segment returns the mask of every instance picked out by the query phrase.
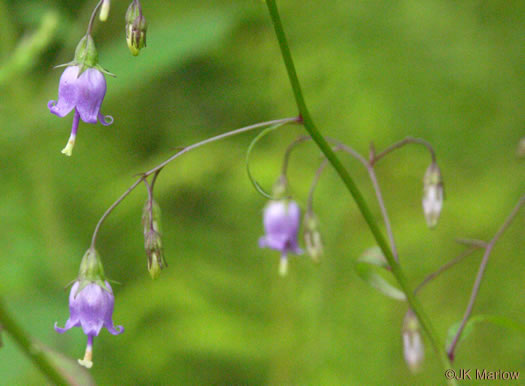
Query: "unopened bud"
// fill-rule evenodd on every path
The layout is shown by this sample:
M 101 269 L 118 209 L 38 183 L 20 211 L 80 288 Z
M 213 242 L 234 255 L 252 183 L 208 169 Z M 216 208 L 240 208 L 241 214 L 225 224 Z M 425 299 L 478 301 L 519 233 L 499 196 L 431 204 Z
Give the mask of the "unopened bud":
M 110 7 L 110 0 L 104 0 L 101 6 L 99 17 L 100 21 L 104 22 L 107 21 L 109 15 Z
M 444 192 L 442 178 L 440 170 L 436 163 L 433 161 L 426 171 L 424 177 L 424 191 L 422 203 L 425 217 L 428 226 L 431 228 L 435 227 L 439 218 L 442 209 L 444 197 Z
M 417 372 L 420 368 L 422 362 L 424 358 L 424 347 L 420 330 L 420 326 L 418 320 L 413 311 L 409 309 L 406 314 L 403 323 L 402 337 L 403 341 L 404 358 L 409 368 L 412 372 Z
M 129 48 L 132 55 L 137 56 L 142 48 L 146 46 L 146 41 L 147 23 L 145 18 L 142 13 L 140 1 L 136 0 L 133 0 L 129 6 L 125 16 L 126 24 L 126 40 Z
M 303 222 L 304 226 L 304 238 L 307 252 L 314 262 L 319 262 L 320 258 L 323 254 L 323 245 L 320 233 L 318 229 L 318 221 L 314 213 L 308 210 L 305 214 Z
M 160 234 L 155 231 L 151 231 L 145 235 L 145 249 L 147 257 L 147 262 L 148 270 L 152 279 L 156 279 L 160 276 L 161 270 L 168 266 L 167 265 L 165 260 L 162 246 L 162 242 Z

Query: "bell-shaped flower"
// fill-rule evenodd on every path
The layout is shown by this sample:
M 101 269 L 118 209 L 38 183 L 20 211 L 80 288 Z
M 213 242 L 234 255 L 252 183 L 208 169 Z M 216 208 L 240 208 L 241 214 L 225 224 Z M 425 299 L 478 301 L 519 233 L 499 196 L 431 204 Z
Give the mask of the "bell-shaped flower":
M 270 248 L 281 252 L 280 267 L 280 274 L 284 276 L 287 272 L 287 257 L 288 253 L 301 254 L 303 253 L 302 249 L 298 247 L 297 239 L 300 222 L 300 209 L 295 201 L 282 200 L 274 201 L 269 202 L 264 210 L 263 222 L 265 235 L 259 239 L 259 246 L 262 248 Z
M 73 327 L 81 327 L 88 340 L 84 359 L 78 362 L 88 368 L 92 367 L 92 347 L 94 337 L 98 335 L 103 326 L 113 335 L 121 334 L 124 330 L 122 326 L 115 328 L 112 320 L 112 316 L 114 307 L 114 296 L 110 284 L 106 281 L 104 284 L 106 288 L 101 287 L 97 282 L 90 283 L 81 288 L 81 281 L 76 281 L 71 289 L 69 300 L 70 317 L 66 322 L 65 327 L 60 329 L 55 322 L 55 330 L 61 334 Z
M 105 278 L 102 264 L 98 255 L 95 249 L 91 246 L 85 254 L 81 262 L 78 279 L 74 283 L 71 289 L 69 300 L 70 317 L 66 322 L 65 327 L 60 329 L 55 322 L 55 330 L 61 334 L 73 327 L 81 327 L 83 331 L 87 336 L 87 344 L 84 359 L 79 361 L 80 364 L 88 368 L 92 368 L 92 349 L 94 337 L 98 335 L 103 326 L 112 334 L 115 335 L 122 333 L 124 330 L 122 326 L 115 328 L 112 320 L 112 316 L 114 307 L 114 297 L 111 286 Z
M 48 104 L 50 112 L 60 117 L 64 117 L 74 110 L 73 124 L 70 137 L 66 146 L 61 152 L 70 156 L 74 146 L 80 118 L 85 123 L 97 123 L 97 121 L 104 125 L 110 125 L 114 119 L 110 116 L 104 116 L 100 111 L 101 107 L 106 91 L 106 81 L 104 75 L 99 69 L 94 67 L 85 69 L 82 73 L 80 65 L 67 66 L 60 79 L 58 94 L 58 101 L 51 100 Z

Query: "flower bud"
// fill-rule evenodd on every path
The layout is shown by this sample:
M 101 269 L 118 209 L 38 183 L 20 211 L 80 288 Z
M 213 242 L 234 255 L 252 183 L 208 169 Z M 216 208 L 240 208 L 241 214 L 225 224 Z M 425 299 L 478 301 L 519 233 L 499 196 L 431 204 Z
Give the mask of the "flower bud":
M 145 249 L 147 257 L 147 262 L 148 270 L 152 279 L 156 279 L 160 276 L 161 270 L 168 266 L 164 258 L 164 256 L 161 237 L 159 233 L 155 231 L 149 231 L 145 236 Z
M 310 256 L 315 262 L 319 262 L 320 257 L 323 255 L 323 245 L 320 233 L 318 230 L 318 221 L 314 213 L 310 211 L 307 211 L 304 217 L 303 223 L 304 225 L 304 238 L 307 252 Z
M 101 7 L 99 15 L 99 19 L 102 23 L 103 22 L 107 21 L 109 15 L 110 7 L 110 0 L 104 0 L 101 6 Z
M 142 48 L 146 46 L 146 41 L 147 23 L 145 18 L 142 13 L 140 1 L 136 0 L 133 0 L 129 6 L 125 16 L 126 24 L 126 40 L 129 48 L 132 55 L 137 56 Z
M 443 205 L 444 194 L 442 178 L 440 170 L 436 163 L 433 161 L 426 171 L 424 177 L 424 191 L 422 203 L 425 217 L 428 226 L 432 228 L 437 224 Z
M 147 267 L 152 279 L 156 279 L 159 277 L 161 270 L 167 267 L 163 252 L 161 236 L 161 212 L 160 207 L 155 200 L 147 200 L 143 212 L 142 218 L 146 253 L 147 257 Z
M 418 320 L 413 311 L 409 309 L 406 314 L 403 323 L 402 337 L 403 341 L 404 358 L 409 368 L 412 372 L 417 372 L 420 368 L 420 366 L 424 358 L 424 347 L 420 330 L 420 326 Z

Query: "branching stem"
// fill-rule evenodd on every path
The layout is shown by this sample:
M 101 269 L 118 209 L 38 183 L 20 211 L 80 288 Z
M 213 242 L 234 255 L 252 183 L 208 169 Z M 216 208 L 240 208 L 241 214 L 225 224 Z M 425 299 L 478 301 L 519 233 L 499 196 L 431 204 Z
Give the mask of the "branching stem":
M 293 117 L 291 118 L 287 118 L 258 123 L 221 134 L 196 143 L 192 145 L 185 147 L 163 162 L 150 170 L 144 173 L 109 207 L 100 219 L 97 224 L 94 231 L 91 242 L 91 248 L 95 248 L 96 239 L 101 226 L 109 215 L 136 187 L 148 177 L 153 174 L 157 174 L 164 167 L 175 159 L 192 150 L 213 142 L 214 142 L 246 132 L 256 129 L 272 125 L 296 122 L 300 121 L 300 117 Z M 154 176 L 151 186 L 155 183 L 156 176 Z
M 451 361 L 454 359 L 454 352 L 468 320 L 472 312 L 480 287 L 490 255 L 496 243 L 513 221 L 522 207 L 525 203 L 525 195 L 523 195 L 513 209 L 497 232 L 487 245 L 481 262 L 478 270 L 469 301 L 459 328 L 447 351 L 448 356 Z

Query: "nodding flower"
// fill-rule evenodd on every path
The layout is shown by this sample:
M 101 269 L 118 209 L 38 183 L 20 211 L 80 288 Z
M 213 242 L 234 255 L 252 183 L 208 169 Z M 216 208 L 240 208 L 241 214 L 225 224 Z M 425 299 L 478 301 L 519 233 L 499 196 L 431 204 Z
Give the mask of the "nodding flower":
M 113 335 L 117 335 L 123 332 L 124 328 L 120 326 L 115 327 L 112 320 L 112 316 L 114 307 L 114 297 L 111 286 L 104 277 L 103 268 L 97 253 L 94 249 L 90 248 L 86 253 L 82 260 L 78 279 L 73 284 L 69 297 L 69 304 L 70 316 L 66 322 L 64 328 L 58 327 L 56 322 L 54 327 L 57 332 L 63 333 L 74 327 L 81 327 L 83 331 L 87 336 L 87 344 L 84 359 L 78 360 L 79 364 L 88 368 L 92 368 L 93 343 L 94 337 L 98 335 L 103 326 Z
M 48 107 L 50 112 L 60 117 L 64 117 L 74 110 L 72 129 L 70 137 L 66 146 L 61 152 L 71 157 L 76 138 L 79 122 L 81 120 L 87 123 L 97 123 L 97 121 L 104 125 L 110 125 L 113 121 L 112 116 L 104 116 L 100 111 L 102 103 L 106 93 L 106 81 L 103 73 L 109 74 L 98 65 L 98 55 L 91 35 L 86 35 L 80 42 L 77 47 L 74 61 L 65 65 L 67 66 L 60 79 L 58 91 L 58 101 L 52 100 L 48 102 Z
M 259 246 L 262 248 L 270 248 L 281 252 L 280 267 L 280 274 L 284 276 L 287 272 L 287 257 L 288 253 L 301 254 L 303 253 L 302 249 L 298 247 L 297 239 L 300 222 L 300 209 L 296 202 L 292 201 L 284 200 L 273 200 L 268 203 L 264 210 L 263 221 L 265 231 L 265 235 L 259 239 Z

